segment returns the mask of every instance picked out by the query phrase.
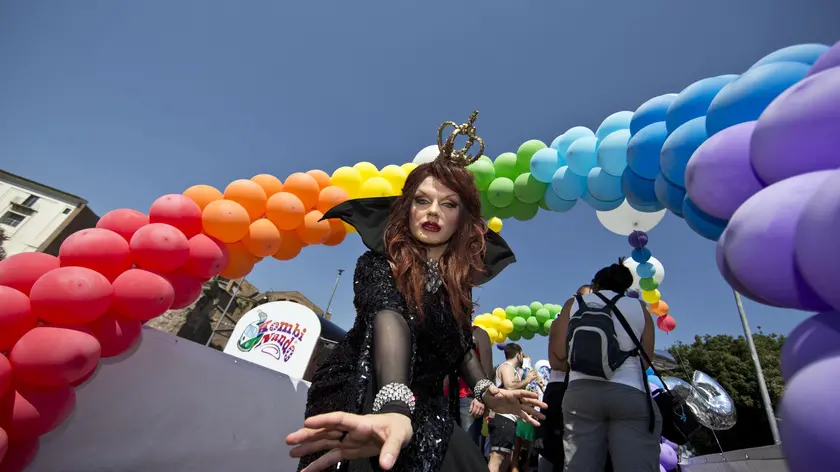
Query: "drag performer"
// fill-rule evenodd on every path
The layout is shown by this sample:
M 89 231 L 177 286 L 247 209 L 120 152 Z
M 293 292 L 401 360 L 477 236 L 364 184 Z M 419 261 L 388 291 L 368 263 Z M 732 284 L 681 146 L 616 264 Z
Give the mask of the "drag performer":
M 516 259 L 500 235 L 488 230 L 481 216 L 479 195 L 471 173 L 464 167 L 483 154 L 483 141 L 474 134 L 475 111 L 467 124 L 444 123 L 438 131 L 439 156 L 434 162 L 423 164 L 410 173 L 400 197 L 351 200 L 328 211 L 324 218 L 339 218 L 355 227 L 369 250 L 359 258 L 354 277 L 355 324 L 314 375 L 309 393 L 303 428 L 286 437 L 293 457 L 301 457 L 299 468 L 309 472 L 325 470 L 431 472 L 467 472 L 488 470 L 482 454 L 463 429 L 454 427 L 458 413 L 458 389 L 450 388 L 448 398 L 442 395 L 444 378 L 454 386 L 461 375 L 474 390 L 475 397 L 495 412 L 514 414 L 534 425 L 542 416 L 534 407 L 544 407 L 534 392 L 499 390 L 487 377 L 475 353 L 470 322 L 473 312 L 472 288 L 490 280 Z M 464 149 L 454 149 L 454 139 L 461 134 L 468 139 Z M 473 156 L 466 153 L 478 141 L 481 150 Z M 455 128 L 444 141 L 443 133 L 448 125 Z

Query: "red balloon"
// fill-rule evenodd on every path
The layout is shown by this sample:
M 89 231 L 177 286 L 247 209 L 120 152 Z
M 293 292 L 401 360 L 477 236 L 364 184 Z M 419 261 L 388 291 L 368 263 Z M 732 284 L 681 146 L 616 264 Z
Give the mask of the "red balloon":
M 63 267 L 53 270 L 41 277 L 33 286 L 30 295 L 30 299 L 33 312 L 38 318 L 48 322 L 65 325 L 81 325 L 89 323 L 103 315 L 110 307 L 113 296 L 112 286 L 104 276 L 90 269 L 79 267 Z
M 6 393 L 10 386 L 12 382 L 12 368 L 10 363 L 6 357 L 2 354 L 0 354 L 0 398 Z
M 0 467 L 4 467 L 3 461 L 9 446 L 8 436 L 6 432 L 0 427 Z
M 96 228 L 108 229 L 122 236 L 128 242 L 139 228 L 149 224 L 149 218 L 144 214 L 138 211 L 131 209 L 118 209 L 107 213 L 97 221 Z
M 132 257 L 136 265 L 144 269 L 165 273 L 173 271 L 181 267 L 186 261 L 189 255 L 189 245 L 188 240 L 182 232 L 171 225 L 160 223 L 152 223 L 139 229 L 131 239 L 130 246 Z
M 229 261 L 229 255 L 225 244 L 206 235 L 202 234 L 198 234 L 189 240 L 189 256 L 184 266 L 184 271 L 188 274 L 200 279 L 206 280 L 219 274 L 227 265 Z
M 164 275 L 174 289 L 175 296 L 172 304 L 171 309 L 182 309 L 192 304 L 201 296 L 203 281 L 182 272 L 176 272 Z
M 19 291 L 12 288 L 0 286 L 0 353 L 10 349 L 20 337 L 37 325 L 37 318 L 32 311 L 29 298 Z
M 8 441 L 8 447 L 5 456 L 0 464 L 0 470 L 4 472 L 23 472 L 35 458 L 39 449 L 39 439 L 32 439 L 21 441 Z
M 667 333 L 669 333 L 676 328 L 676 322 L 674 318 L 669 315 L 665 315 L 663 316 L 657 317 L 656 322 L 659 329 Z
M 87 374 L 81 378 L 70 384 L 71 387 L 76 388 L 86 383 L 93 378 L 93 377 L 97 371 L 99 366 L 97 365 L 96 367 Z
M 67 385 L 80 379 L 96 368 L 101 355 L 101 346 L 96 337 L 85 329 L 75 329 L 71 327 L 49 326 L 39 326 L 30 331 L 17 342 L 9 354 L 9 359 L 12 365 L 16 382 L 20 381 L 32 386 L 49 388 Z
M 109 313 L 87 326 L 91 331 L 99 342 L 101 347 L 101 358 L 107 358 L 114 357 L 126 351 L 136 343 L 141 338 L 142 325 L 140 321 L 129 319 L 119 318 Z
M 61 244 L 59 251 L 59 259 L 62 267 L 71 266 L 86 267 L 102 274 L 111 282 L 119 275 L 132 267 L 132 262 L 128 242 L 120 235 L 110 230 L 98 228 L 91 228 L 82 230 L 72 234 Z
M 119 276 L 113 283 L 114 296 L 112 307 L 112 313 L 121 317 L 139 321 L 146 321 L 161 315 L 171 307 L 175 296 L 174 288 L 165 278 L 157 274 L 141 269 L 130 269 Z
M 55 429 L 68 417 L 75 405 L 76 398 L 74 389 L 68 385 L 50 389 L 36 388 L 19 384 L 15 389 L 8 392 L 0 401 L 0 425 L 7 433 L 11 441 L 35 439 Z
M 35 252 L 28 252 L 10 256 L 0 262 L 0 286 L 5 286 L 13 288 L 28 296 L 34 283 L 42 276 L 53 269 L 60 267 L 60 262 L 58 258 L 47 254 Z
M 202 210 L 192 199 L 180 194 L 170 194 L 159 198 L 152 205 L 149 212 L 149 219 L 150 223 L 162 223 L 170 225 L 178 229 L 188 238 L 190 238 L 202 232 Z

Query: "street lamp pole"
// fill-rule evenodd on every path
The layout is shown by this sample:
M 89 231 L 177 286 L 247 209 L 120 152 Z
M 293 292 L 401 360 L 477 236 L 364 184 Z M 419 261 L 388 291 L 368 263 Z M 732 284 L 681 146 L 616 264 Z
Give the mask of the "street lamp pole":
M 338 274 L 331 294 L 327 305 L 324 311 L 324 316 L 326 317 L 329 312 L 330 307 L 336 291 L 340 281 L 342 275 L 344 271 L 343 269 L 338 269 Z

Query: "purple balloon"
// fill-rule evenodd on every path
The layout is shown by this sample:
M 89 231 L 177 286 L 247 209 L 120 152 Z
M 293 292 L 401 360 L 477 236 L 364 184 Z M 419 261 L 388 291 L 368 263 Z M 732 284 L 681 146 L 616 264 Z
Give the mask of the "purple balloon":
M 809 318 L 795 327 L 786 340 L 781 350 L 781 373 L 786 382 L 790 381 L 797 372 L 815 362 L 826 358 L 840 356 L 840 313 L 832 311 L 833 312 L 823 312 Z
M 660 472 L 669 472 L 660 464 L 659 468 Z
M 647 245 L 648 241 L 648 237 L 646 233 L 642 231 L 633 231 L 628 237 L 628 241 L 631 246 L 639 249 L 643 248 Z
M 834 356 L 814 363 L 804 368 L 787 383 L 785 392 L 781 401 L 780 415 L 783 419 L 780 423 L 780 430 L 784 455 L 791 472 L 836 470 L 837 462 L 840 452 L 840 410 L 837 406 L 837 393 L 840 389 L 840 356 Z
M 501 343 L 496 343 L 495 346 L 498 350 L 503 351 L 504 351 L 505 348 L 505 344 Z
M 797 176 L 772 185 L 760 191 L 748 200 L 736 211 L 725 230 L 724 257 L 733 275 L 747 291 L 782 307 L 805 310 L 826 311 L 831 309 L 804 280 L 796 265 L 794 251 L 796 232 L 800 216 L 806 204 L 832 172 L 822 171 Z
M 667 471 L 671 470 L 676 468 L 678 463 L 678 457 L 675 451 L 669 446 L 664 444 L 660 444 L 660 465 Z
M 840 42 L 838 42 L 826 52 L 821 55 L 808 72 L 808 77 L 828 69 L 840 66 Z
M 679 446 L 675 443 L 663 437 L 661 440 L 661 443 L 666 445 L 672 449 L 676 452 L 678 452 Z
M 750 152 L 753 168 L 764 183 L 771 184 L 793 176 L 815 171 L 840 168 L 840 135 L 837 131 L 840 127 L 840 68 L 833 68 L 807 78 L 792 86 L 776 98 L 763 112 L 754 129 Z
M 724 253 L 724 248 L 726 237 L 726 231 L 724 231 L 718 240 L 716 246 L 716 260 L 718 268 L 725 281 L 735 290 L 745 297 L 762 304 L 770 306 L 778 306 L 758 296 L 747 289 L 742 283 L 736 279 L 729 266 Z
M 626 294 L 626 296 L 628 296 L 630 298 L 638 299 L 640 296 L 638 292 L 634 290 L 628 290 Z
M 836 310 L 840 310 L 840 250 L 838 250 L 837 238 L 840 233 L 840 171 L 835 170 L 817 190 L 813 198 L 806 204 L 799 221 L 795 245 L 797 265 L 804 279 L 816 293 Z
M 724 220 L 729 220 L 740 205 L 764 187 L 752 168 L 750 160 L 750 141 L 756 122 L 752 121 L 738 124 L 723 130 L 706 140 L 694 153 L 686 165 L 685 180 L 687 193 L 692 202 L 708 215 Z

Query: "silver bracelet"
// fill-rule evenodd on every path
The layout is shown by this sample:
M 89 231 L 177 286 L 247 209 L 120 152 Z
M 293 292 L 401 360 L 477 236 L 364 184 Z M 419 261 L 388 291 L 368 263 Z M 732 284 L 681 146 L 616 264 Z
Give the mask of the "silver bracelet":
M 374 398 L 373 407 L 373 412 L 375 413 L 381 410 L 384 405 L 393 401 L 399 401 L 405 403 L 408 407 L 411 413 L 413 414 L 415 409 L 415 400 L 414 395 L 410 388 L 404 384 L 400 383 L 390 383 L 381 388 Z
M 473 392 L 477 400 L 483 404 L 484 403 L 483 394 L 494 384 L 490 380 L 486 379 L 482 379 L 477 382 L 473 388 Z

